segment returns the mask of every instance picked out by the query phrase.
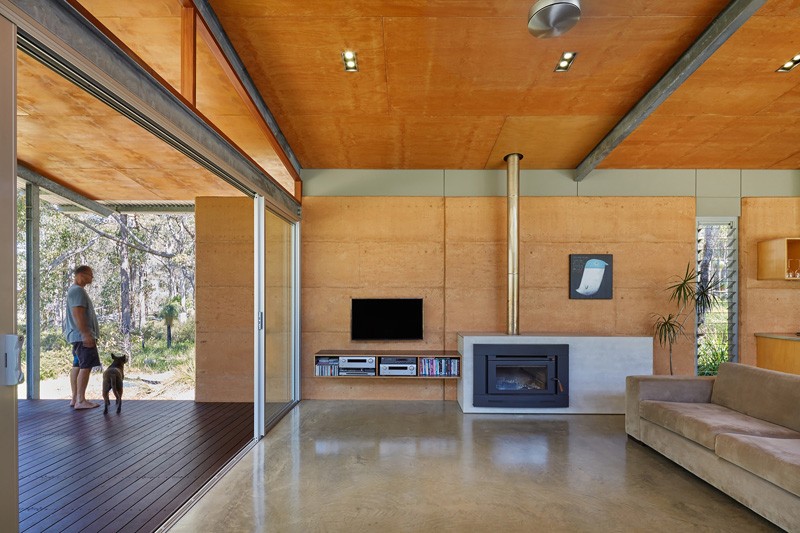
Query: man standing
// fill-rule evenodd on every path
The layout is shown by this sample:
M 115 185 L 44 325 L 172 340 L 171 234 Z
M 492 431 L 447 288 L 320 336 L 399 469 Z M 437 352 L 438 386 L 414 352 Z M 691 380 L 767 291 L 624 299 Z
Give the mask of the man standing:
M 93 305 L 84 287 L 93 282 L 93 271 L 89 266 L 83 265 L 77 267 L 74 271 L 74 283 L 68 290 L 65 334 L 68 342 L 72 343 L 73 351 L 73 366 L 70 373 L 70 380 L 72 395 L 70 405 L 76 409 L 87 409 L 98 407 L 99 404 L 87 401 L 85 395 L 92 367 L 101 365 L 96 345 L 99 329 Z

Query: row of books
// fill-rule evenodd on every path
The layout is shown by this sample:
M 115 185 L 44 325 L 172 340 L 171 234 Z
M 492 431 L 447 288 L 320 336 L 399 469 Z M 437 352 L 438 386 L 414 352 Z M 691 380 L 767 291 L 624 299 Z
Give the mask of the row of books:
M 325 377 L 338 376 L 339 361 L 339 357 L 317 357 L 315 363 L 315 376 Z
M 459 366 L 460 360 L 457 358 L 420 358 L 418 364 L 418 375 L 423 376 L 446 376 L 450 377 L 459 375 Z

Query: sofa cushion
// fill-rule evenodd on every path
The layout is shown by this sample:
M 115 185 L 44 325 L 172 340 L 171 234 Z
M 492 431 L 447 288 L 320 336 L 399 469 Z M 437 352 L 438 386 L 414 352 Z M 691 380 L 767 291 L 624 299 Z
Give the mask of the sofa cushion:
M 644 400 L 640 403 L 640 417 L 664 427 L 711 450 L 715 450 L 715 442 L 717 435 L 724 433 L 733 433 L 782 438 L 799 438 L 800 434 L 790 429 L 755 418 L 713 403 L 691 403 Z
M 716 454 L 720 457 L 752 473 L 769 481 L 795 495 L 800 497 L 800 434 L 795 439 L 786 439 L 736 434 L 722 434 L 717 437 Z
M 800 403 L 800 375 L 789 374 L 736 363 L 722 363 L 712 391 L 711 402 L 738 411 L 747 415 L 800 431 L 800 411 L 797 407 Z

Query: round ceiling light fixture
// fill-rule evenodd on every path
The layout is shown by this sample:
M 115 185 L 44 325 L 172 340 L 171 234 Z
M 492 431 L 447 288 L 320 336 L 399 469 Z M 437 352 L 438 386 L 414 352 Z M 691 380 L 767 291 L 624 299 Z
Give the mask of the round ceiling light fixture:
M 580 0 L 539 0 L 530 8 L 528 23 L 528 31 L 537 38 L 547 38 L 560 36 L 576 25 L 580 18 L 581 11 Z

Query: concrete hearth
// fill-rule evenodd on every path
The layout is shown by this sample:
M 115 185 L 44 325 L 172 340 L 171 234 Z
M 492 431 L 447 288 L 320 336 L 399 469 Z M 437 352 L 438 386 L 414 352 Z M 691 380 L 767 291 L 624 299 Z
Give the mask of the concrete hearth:
M 462 377 L 458 385 L 458 401 L 463 413 L 565 413 L 598 414 L 623 414 L 625 403 L 625 376 L 630 375 L 645 375 L 653 373 L 653 337 L 592 336 L 584 335 L 538 334 L 509 335 L 493 333 L 459 333 L 458 338 L 458 349 L 462 356 Z M 473 402 L 473 347 L 478 344 L 569 344 L 569 354 L 570 406 L 565 408 L 546 408 L 474 407 Z

